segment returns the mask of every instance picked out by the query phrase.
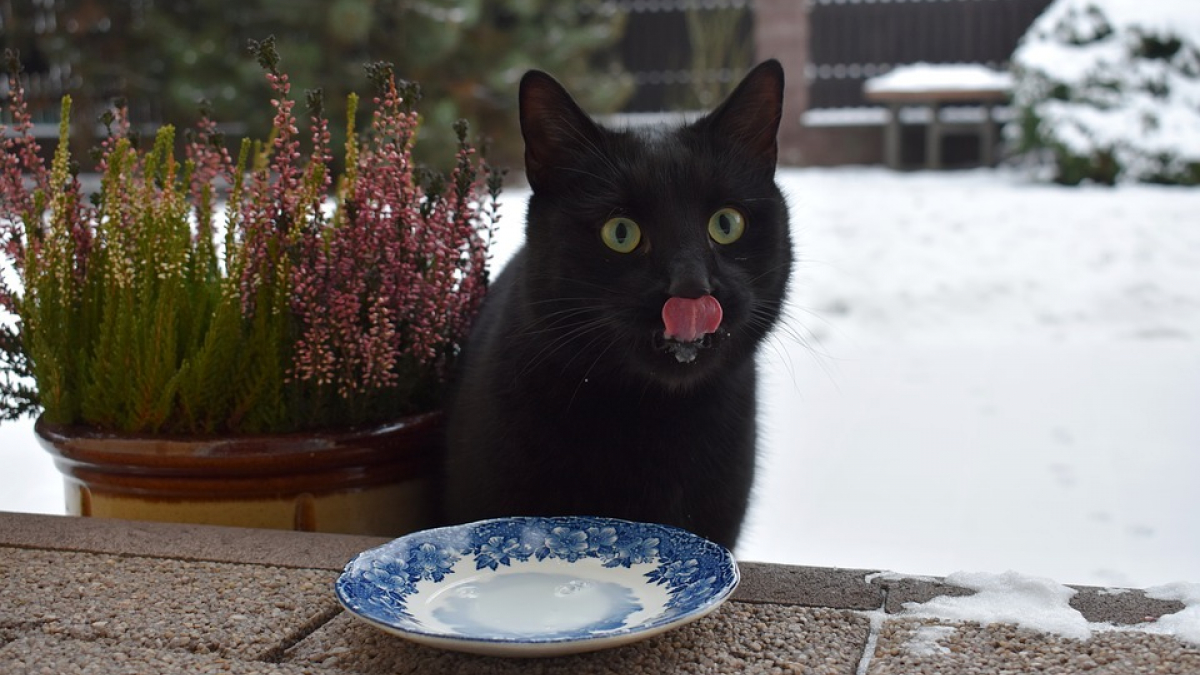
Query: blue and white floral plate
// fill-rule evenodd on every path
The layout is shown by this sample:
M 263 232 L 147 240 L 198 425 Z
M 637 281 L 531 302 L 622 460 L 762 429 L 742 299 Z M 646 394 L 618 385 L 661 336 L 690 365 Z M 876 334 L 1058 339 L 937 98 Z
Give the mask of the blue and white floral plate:
M 695 620 L 715 610 L 735 589 L 741 576 L 729 550 L 683 530 L 667 526 L 593 517 L 530 518 L 520 516 L 413 533 L 357 555 L 347 566 L 334 587 L 339 601 L 354 616 L 386 631 L 414 641 L 445 649 L 503 656 L 548 656 L 596 650 L 634 642 Z

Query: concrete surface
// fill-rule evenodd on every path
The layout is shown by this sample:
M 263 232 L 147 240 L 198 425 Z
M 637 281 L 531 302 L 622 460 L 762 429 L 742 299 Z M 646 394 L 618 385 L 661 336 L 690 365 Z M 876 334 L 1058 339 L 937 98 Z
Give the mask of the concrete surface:
M 340 674 L 365 673 L 809 673 L 816 675 L 1095 673 L 1110 675 L 1151 673 L 1200 674 L 1200 649 L 1168 637 L 1119 629 L 1183 608 L 1178 602 L 1151 600 L 1137 591 L 1118 594 L 1083 587 L 1072 602 L 1088 619 L 1117 625 L 1082 642 L 1002 624 L 984 625 L 896 616 L 905 602 L 922 602 L 940 595 L 972 593 L 937 580 L 877 575 L 868 570 L 823 569 L 742 562 L 743 582 L 733 600 L 698 622 L 630 646 L 586 655 L 540 660 L 497 659 L 456 654 L 414 645 L 361 623 L 341 610 L 331 591 L 332 583 L 353 554 L 385 541 L 376 538 L 0 513 L 0 673 L 190 674 L 195 673 Z

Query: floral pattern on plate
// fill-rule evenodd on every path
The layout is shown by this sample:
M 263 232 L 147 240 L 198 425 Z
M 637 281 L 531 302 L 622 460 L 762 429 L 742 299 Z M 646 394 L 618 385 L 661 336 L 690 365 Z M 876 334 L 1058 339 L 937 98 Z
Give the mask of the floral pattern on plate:
M 669 526 L 592 517 L 520 518 L 499 519 L 415 533 L 361 553 L 349 563 L 334 587 L 339 601 L 355 616 L 396 635 L 439 647 L 490 654 L 537 656 L 595 650 L 648 637 L 708 614 L 731 595 L 739 580 L 738 568 L 728 550 L 683 530 Z M 606 597 L 622 599 L 606 603 L 597 589 L 608 589 Z M 491 600 L 478 598 L 480 592 L 492 592 Z M 524 590 L 512 596 L 517 579 Z M 489 616 L 469 616 L 474 608 Z

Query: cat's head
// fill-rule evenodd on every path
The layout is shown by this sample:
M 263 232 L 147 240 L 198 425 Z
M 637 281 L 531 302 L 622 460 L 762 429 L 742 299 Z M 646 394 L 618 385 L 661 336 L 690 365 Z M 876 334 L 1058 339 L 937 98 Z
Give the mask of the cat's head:
M 645 378 L 673 388 L 686 388 L 723 367 L 746 361 L 779 317 L 792 259 L 786 204 L 774 180 L 783 91 L 783 69 L 773 59 L 755 67 L 716 110 L 688 125 L 631 130 L 609 130 L 591 120 L 557 81 L 539 70 L 526 74 L 520 85 L 520 119 L 525 142 L 526 173 L 532 188 L 526 234 L 528 325 L 549 343 L 539 357 L 558 364 L 572 376 Z

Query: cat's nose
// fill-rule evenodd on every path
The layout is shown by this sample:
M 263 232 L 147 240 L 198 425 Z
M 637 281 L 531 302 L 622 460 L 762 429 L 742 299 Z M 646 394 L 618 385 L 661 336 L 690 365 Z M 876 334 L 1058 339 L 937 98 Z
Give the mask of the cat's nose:
M 697 263 L 681 263 L 674 266 L 672 270 L 668 292 L 669 296 L 693 299 L 711 294 L 715 288 L 711 277 L 704 265 Z

